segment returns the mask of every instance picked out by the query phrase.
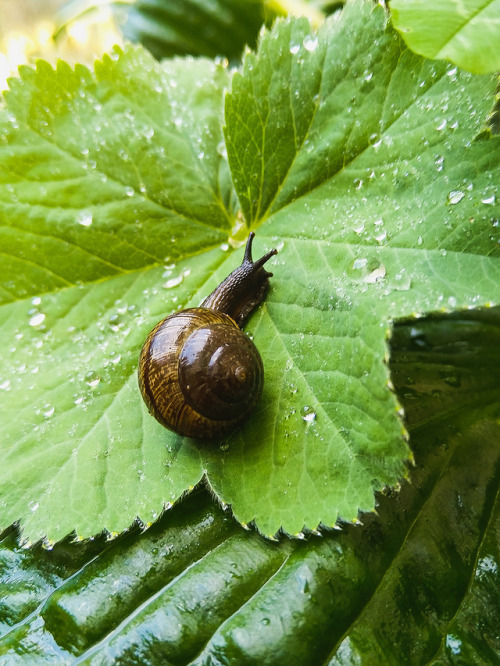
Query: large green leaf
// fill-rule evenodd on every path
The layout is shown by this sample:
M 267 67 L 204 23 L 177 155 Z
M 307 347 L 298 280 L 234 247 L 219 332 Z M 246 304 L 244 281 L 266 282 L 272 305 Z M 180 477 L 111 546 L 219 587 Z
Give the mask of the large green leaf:
M 1 163 L 3 302 L 0 312 L 4 355 L 2 363 L 2 443 L 3 459 L 1 515 L 3 526 L 23 516 L 27 536 L 60 538 L 74 529 L 85 535 L 103 529 L 124 530 L 138 514 L 146 521 L 154 520 L 163 507 L 198 482 L 203 472 L 195 446 L 169 453 L 154 434 L 156 424 L 146 414 L 137 395 L 136 370 L 138 349 L 146 332 L 162 315 L 184 301 L 226 256 L 214 248 L 227 238 L 230 228 L 231 194 L 226 163 L 220 154 L 222 89 L 227 83 L 227 71 L 204 60 L 193 64 L 178 60 L 161 68 L 141 50 L 130 50 L 97 64 L 97 77 L 80 67 L 73 72 L 62 63 L 55 72 L 44 63 L 21 71 L 21 80 L 13 80 L 2 119 Z M 176 475 L 168 481 L 171 457 L 176 458 Z M 187 281 L 195 254 L 198 269 Z
M 500 301 L 498 176 L 500 141 L 483 129 L 492 104 L 495 79 L 462 73 L 411 54 L 387 24 L 384 9 L 355 1 L 313 34 L 306 20 L 282 21 L 262 37 L 257 54 L 248 54 L 225 102 L 225 144 L 222 135 L 222 95 L 230 79 L 224 68 L 204 61 L 174 61 L 161 67 L 139 49 L 106 57 L 93 74 L 80 67 L 73 72 L 63 64 L 55 72 L 43 63 L 12 82 L 2 122 L 2 239 L 5 261 L 2 318 L 4 406 L 0 508 L 4 526 L 20 518 L 27 539 L 59 539 L 74 529 L 80 535 L 121 531 L 137 516 L 147 524 L 205 475 L 212 490 L 242 523 L 254 522 L 263 533 L 272 537 L 280 528 L 291 534 L 348 519 L 374 507 L 373 491 L 400 481 L 410 456 L 386 364 L 386 336 L 395 318 L 432 310 L 471 307 Z M 278 245 L 271 294 L 247 326 L 262 352 L 266 369 L 265 395 L 253 417 L 229 439 L 210 448 L 175 436 L 156 424 L 139 401 L 135 373 L 138 351 L 148 330 L 160 317 L 186 304 L 197 304 L 241 259 L 241 253 L 228 253 L 228 237 L 232 246 L 259 225 L 256 252 Z M 236 215 L 227 162 L 248 228 Z
M 390 5 L 394 24 L 412 50 L 427 57 L 449 60 L 459 66 L 476 73 L 494 72 L 500 69 L 500 52 L 498 48 L 500 37 L 500 0 L 469 0 L 465 3 L 454 0 L 391 0 Z
M 417 466 L 400 491 L 379 494 L 377 512 L 362 516 L 363 525 L 349 526 L 303 542 L 286 540 L 276 545 L 238 527 L 228 514 L 216 507 L 205 492 L 193 494 L 160 518 L 154 526 L 141 535 L 139 526 L 107 545 L 103 538 L 81 544 L 58 543 L 51 552 L 41 548 L 19 549 L 15 530 L 0 539 L 0 662 L 7 664 L 74 663 L 97 664 L 247 664 L 294 665 L 347 664 L 495 663 L 499 660 L 500 520 L 500 459 L 498 418 L 500 317 L 498 309 L 451 318 L 411 321 L 396 327 L 392 343 L 391 374 L 407 412 Z

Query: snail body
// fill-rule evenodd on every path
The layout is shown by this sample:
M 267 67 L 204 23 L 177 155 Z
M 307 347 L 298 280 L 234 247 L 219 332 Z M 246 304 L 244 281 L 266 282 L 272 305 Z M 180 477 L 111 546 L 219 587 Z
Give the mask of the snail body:
M 261 357 L 253 342 L 240 328 L 247 316 L 263 300 L 271 274 L 262 267 L 277 250 L 272 250 L 256 262 L 252 261 L 251 248 L 254 235 L 252 231 L 248 240 L 243 261 L 202 303 L 200 307 L 186 309 L 168 316 L 157 324 L 148 335 L 141 352 L 139 364 L 139 386 L 144 400 L 151 414 L 165 427 L 183 436 L 207 439 L 221 437 L 235 429 L 253 410 L 261 395 L 264 375 Z

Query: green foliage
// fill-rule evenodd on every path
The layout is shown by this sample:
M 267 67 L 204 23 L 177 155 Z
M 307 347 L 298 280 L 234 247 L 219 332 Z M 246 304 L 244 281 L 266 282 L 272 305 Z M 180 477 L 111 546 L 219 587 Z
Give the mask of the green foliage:
M 392 343 L 392 375 L 408 415 L 417 466 L 400 491 L 379 494 L 377 512 L 362 516 L 363 525 L 353 525 L 304 541 L 288 540 L 276 545 L 238 527 L 230 515 L 214 505 L 206 492 L 196 492 L 165 514 L 142 535 L 139 526 L 108 544 L 103 538 L 79 544 L 58 543 L 52 551 L 17 549 L 15 531 L 0 540 L 0 586 L 5 585 L 10 594 L 2 594 L 0 653 L 2 663 L 74 663 L 99 664 L 212 664 L 349 664 L 494 663 L 499 657 L 499 597 L 500 461 L 498 416 L 500 309 L 396 325 Z
M 492 134 L 495 77 L 475 76 L 412 54 L 388 24 L 383 8 L 355 1 L 313 33 L 305 20 L 283 20 L 266 32 L 235 74 L 208 60 L 173 59 L 160 65 L 141 48 L 118 49 L 90 70 L 40 62 L 12 81 L 0 114 L 0 247 L 1 431 L 0 522 L 8 530 L 0 540 L 0 662 L 5 663 L 154 663 L 198 664 L 493 663 L 500 658 L 499 620 L 499 315 L 500 275 L 499 137 Z M 270 295 L 247 324 L 266 363 L 265 395 L 254 416 L 234 435 L 210 448 L 168 433 L 147 414 L 136 387 L 137 356 L 148 330 L 170 311 L 198 303 L 241 259 L 241 245 L 250 229 L 257 229 L 255 254 L 278 246 Z M 302 538 L 274 543 L 242 529 L 232 516 L 271 537 L 280 529 Z M 20 548 L 45 537 L 58 542 L 51 551 Z M 180 500 L 203 479 L 224 510 L 201 489 Z M 400 403 L 411 433 L 411 453 L 404 434 Z M 447 311 L 446 318 L 421 319 L 430 311 Z M 95 538 L 73 544 L 75 535 Z
M 209 57 L 224 56 L 231 59 L 238 58 L 245 46 L 255 47 L 258 33 L 266 15 L 269 21 L 275 15 L 267 10 L 265 0 L 213 0 L 209 2 L 202 0 L 137 0 L 129 7 L 124 32 L 126 38 L 143 44 L 158 58 L 189 54 Z
M 441 0 L 429 2 L 428 0 L 391 0 L 390 5 L 393 23 L 413 51 L 429 58 L 443 59 L 448 60 L 465 69 L 478 74 L 498 71 L 500 67 L 500 52 L 498 46 L 500 38 L 500 2 L 496 0 L 473 0 L 465 3 L 454 0 Z
M 415 313 L 498 302 L 500 277 L 497 189 L 500 141 L 482 130 L 491 104 L 495 80 L 463 74 L 410 54 L 387 25 L 384 10 L 362 3 L 348 4 L 340 20 L 329 20 L 313 35 L 306 20 L 284 20 L 262 37 L 257 54 L 249 53 L 226 98 L 224 140 L 222 134 L 222 100 L 230 78 L 225 68 L 205 61 L 175 60 L 160 66 L 140 49 L 130 48 L 96 64 L 95 76 L 82 67 L 24 68 L 6 96 L 0 151 L 3 168 L 3 235 L 7 257 L 1 314 L 3 343 L 4 456 L 0 501 L 4 526 L 21 519 L 27 540 L 59 539 L 74 530 L 81 536 L 124 530 L 137 516 L 147 524 L 206 475 L 211 488 L 243 524 L 253 522 L 265 536 L 331 525 L 374 507 L 373 491 L 401 480 L 409 454 L 385 364 L 387 332 L 395 318 Z M 200 446 L 164 430 L 145 412 L 136 387 L 136 362 L 142 340 L 154 323 L 176 308 L 198 303 L 241 258 L 227 248 L 259 225 L 258 244 L 279 247 L 272 293 L 248 324 L 267 367 L 265 393 L 254 417 L 219 446 Z M 241 227 L 229 171 L 248 225 Z

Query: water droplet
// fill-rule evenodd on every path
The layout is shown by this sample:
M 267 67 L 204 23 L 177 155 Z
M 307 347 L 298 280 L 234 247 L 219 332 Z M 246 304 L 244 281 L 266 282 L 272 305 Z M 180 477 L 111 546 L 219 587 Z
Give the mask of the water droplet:
M 310 52 L 314 51 L 317 48 L 318 44 L 318 38 L 315 36 L 309 35 L 304 38 L 303 43 L 306 50 Z
M 89 371 L 85 376 L 85 381 L 88 386 L 92 388 L 93 388 L 97 387 L 101 380 L 100 376 L 94 371 Z
M 45 417 L 49 418 L 53 415 L 55 411 L 55 407 L 51 404 L 50 403 L 46 403 L 42 408 L 42 412 Z
M 118 314 L 124 314 L 127 312 L 128 308 L 127 304 L 122 301 L 121 299 L 117 299 L 114 304 L 117 310 Z
M 168 280 L 161 286 L 166 289 L 170 289 L 177 286 L 181 284 L 183 280 L 183 275 L 182 275 L 175 277 Z
M 365 277 L 363 281 L 366 283 L 371 284 L 375 283 L 382 279 L 386 276 L 386 271 L 385 267 L 382 263 L 380 266 L 372 271 L 367 275 Z
M 447 124 L 447 120 L 445 119 L 436 127 L 437 131 L 441 131 L 446 128 Z
M 118 352 L 113 352 L 110 357 L 110 359 L 111 363 L 115 365 L 119 363 L 121 359 L 121 354 Z
M 29 325 L 33 327 L 35 327 L 39 326 L 43 323 L 45 319 L 45 315 L 44 313 L 40 313 L 38 312 L 31 317 L 29 321 Z
M 397 273 L 394 278 L 394 282 L 390 285 L 394 288 L 399 291 L 406 291 L 410 289 L 411 285 L 411 280 L 405 269 L 403 269 Z
M 479 578 L 483 578 L 488 574 L 492 574 L 496 575 L 498 571 L 498 566 L 493 556 L 487 555 L 479 559 L 477 568 L 478 576 Z
M 108 324 L 110 328 L 113 332 L 118 332 L 120 329 L 120 318 L 118 314 L 114 313 L 109 317 Z
M 87 211 L 82 211 L 77 217 L 77 222 L 81 225 L 87 227 L 91 225 L 93 221 L 93 217 L 91 213 Z
M 316 418 L 316 413 L 313 409 L 313 408 L 307 405 L 306 405 L 302 407 L 301 412 L 301 416 L 303 420 L 307 423 L 312 423 Z
M 354 260 L 353 264 L 353 268 L 356 269 L 362 269 L 366 267 L 368 261 L 367 258 L 358 258 Z
M 459 203 L 464 197 L 465 196 L 464 192 L 460 191 L 451 191 L 448 195 L 448 203 L 452 205 Z
M 446 646 L 451 652 L 451 653 L 455 655 L 460 654 L 461 650 L 462 641 L 457 637 L 452 634 L 448 634 L 446 637 Z
M 297 54 L 300 49 L 300 44 L 292 44 L 289 49 L 291 54 Z
M 441 372 L 440 375 L 444 383 L 451 387 L 455 388 L 459 388 L 461 385 L 461 377 L 459 373 L 453 374 L 448 373 L 444 372 Z
M 444 162 L 444 156 L 437 156 L 434 162 L 438 171 L 442 171 L 443 170 Z
M 0 390 L 9 391 L 10 391 L 10 380 L 6 380 L 1 383 L 0 384 Z
M 134 196 L 135 192 L 134 188 L 130 186 L 128 186 L 125 188 L 125 192 L 126 196 L 130 197 Z
M 482 203 L 486 205 L 491 205 L 495 204 L 496 198 L 494 193 L 493 195 L 486 197 L 481 200 Z

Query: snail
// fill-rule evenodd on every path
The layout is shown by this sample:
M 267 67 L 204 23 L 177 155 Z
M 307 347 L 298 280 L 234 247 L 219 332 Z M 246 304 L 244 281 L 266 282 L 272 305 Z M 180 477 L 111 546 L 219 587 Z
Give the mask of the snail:
M 273 249 L 256 261 L 252 261 L 252 244 L 255 233 L 251 232 L 248 238 L 242 263 L 202 302 L 200 307 L 182 310 L 163 319 L 151 330 L 141 350 L 139 365 L 139 385 L 142 396 L 150 412 L 163 426 L 183 436 L 205 439 L 214 439 L 230 433 L 249 415 L 259 400 L 263 385 L 263 364 L 260 354 L 252 341 L 240 328 L 253 309 L 264 299 L 271 273 L 262 267 L 278 250 Z

